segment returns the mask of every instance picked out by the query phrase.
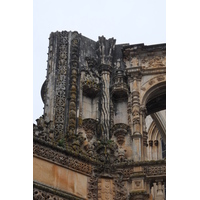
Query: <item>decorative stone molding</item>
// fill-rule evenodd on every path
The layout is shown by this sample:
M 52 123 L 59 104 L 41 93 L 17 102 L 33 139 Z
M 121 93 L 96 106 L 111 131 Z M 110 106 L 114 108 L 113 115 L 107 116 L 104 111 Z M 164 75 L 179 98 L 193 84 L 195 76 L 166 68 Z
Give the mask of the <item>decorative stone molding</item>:
M 108 200 L 113 199 L 113 180 L 109 178 L 103 177 L 101 178 L 99 178 L 98 181 L 98 199 L 104 200 Z
M 123 182 L 123 176 L 121 175 L 117 178 L 115 178 L 113 183 L 114 185 L 114 191 L 115 197 L 114 195 L 114 200 L 127 200 L 128 196 L 128 192 L 126 188 L 124 183 Z
M 63 191 L 60 191 L 54 188 L 47 186 L 44 185 L 39 183 L 34 182 L 33 185 L 33 200 L 84 200 L 84 198 L 78 197 L 71 194 L 67 193 Z
M 100 59 L 100 63 L 104 65 L 100 65 L 100 69 L 101 71 L 110 70 L 109 67 L 110 66 L 112 65 L 113 52 L 115 48 L 115 44 L 116 40 L 113 38 L 111 38 L 107 40 L 106 39 L 104 36 L 100 37 L 99 36 L 98 47 L 98 51 Z
M 149 194 L 146 194 L 148 193 L 144 190 L 140 190 L 142 191 L 134 191 L 130 193 L 130 197 L 129 200 L 148 200 L 149 196 Z
M 157 146 L 158 146 L 158 140 L 154 140 L 154 145 Z
M 76 112 L 77 100 L 76 102 L 77 94 L 77 80 L 79 64 L 79 36 L 77 32 L 74 32 L 73 35 L 74 37 L 71 42 L 71 60 L 70 65 L 71 69 L 71 76 L 70 83 L 71 87 L 70 92 L 69 111 L 69 117 L 68 130 L 68 134 L 70 135 L 74 135 L 76 131 Z
M 100 90 L 100 86 L 98 82 L 86 75 L 83 81 L 82 80 L 83 94 L 86 96 L 93 98 L 98 94 Z
M 144 167 L 144 171 L 146 175 L 147 176 L 151 176 L 160 175 L 165 176 L 166 174 L 166 166 L 164 165 L 161 165 L 157 166 L 148 166 Z
M 34 144 L 33 153 L 34 156 L 38 156 L 59 164 L 67 168 L 79 171 L 79 172 L 87 174 L 87 175 L 91 173 L 92 172 L 92 168 L 91 164 L 88 164 L 84 162 L 80 161 L 74 157 L 68 156 L 63 152 L 63 153 L 57 151 L 51 148 L 39 145 L 40 144 Z
M 117 141 L 120 146 L 124 143 L 125 139 L 125 135 L 127 134 L 129 130 L 129 126 L 123 123 L 117 123 L 119 124 L 115 124 L 112 128 L 111 131 L 113 135 L 117 138 Z
M 143 142 L 144 146 L 146 146 L 147 148 L 148 144 L 147 141 L 148 137 L 148 133 L 145 131 L 143 131 Z
M 108 167 L 110 167 L 109 165 L 115 161 L 113 160 L 116 160 L 115 154 L 114 154 L 117 149 L 118 148 L 116 143 L 113 142 L 115 141 L 110 140 L 104 141 L 103 139 L 102 141 L 98 141 L 94 143 L 95 149 L 96 152 L 99 160 L 105 164 L 108 164 Z M 105 167 L 102 168 L 106 169 L 106 165 Z M 111 170 L 113 169 L 109 169 L 109 171 Z
M 149 146 L 152 147 L 153 145 L 153 141 L 151 140 L 149 140 Z
M 98 200 L 98 176 L 94 175 L 93 173 L 88 180 L 88 195 L 87 193 L 88 200 Z
M 97 65 L 97 61 L 93 58 L 89 57 L 86 57 L 85 59 L 87 62 L 88 66 L 87 66 L 82 70 L 85 71 L 83 79 L 81 81 L 83 91 L 83 95 L 87 96 L 91 98 L 97 97 L 96 96 L 100 91 L 99 73 L 98 72 L 96 69 Z
M 116 72 L 116 74 L 114 78 L 114 82 L 112 86 L 111 87 L 111 95 L 114 100 L 117 100 L 123 98 L 127 98 L 128 96 L 128 87 L 125 80 L 125 76 L 123 74 L 123 70 L 119 69 Z
M 97 124 L 98 124 L 97 120 L 90 118 L 86 118 L 88 119 L 83 119 L 83 121 L 82 126 L 85 131 L 85 132 L 87 136 L 88 141 L 90 141 L 93 137 L 95 134 L 97 128 Z
M 67 69 L 68 55 L 68 32 L 64 31 L 62 31 L 58 36 L 60 44 L 58 50 L 59 48 L 59 53 L 58 64 L 56 70 L 57 71 L 56 76 L 57 76 L 56 80 L 56 84 L 55 107 L 55 124 L 54 135 L 54 139 L 57 143 L 60 139 L 64 138 L 64 128 L 65 114 L 65 110 L 66 102 L 65 104 L 66 98 L 65 100 L 66 92 L 66 74 L 68 73 Z

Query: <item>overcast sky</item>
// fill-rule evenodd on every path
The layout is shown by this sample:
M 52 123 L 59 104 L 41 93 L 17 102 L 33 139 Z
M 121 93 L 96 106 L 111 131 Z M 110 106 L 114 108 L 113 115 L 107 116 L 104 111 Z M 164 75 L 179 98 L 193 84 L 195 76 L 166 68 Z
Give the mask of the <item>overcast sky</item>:
M 77 31 L 83 35 L 97 42 L 99 36 L 104 35 L 107 39 L 114 37 L 116 40 L 116 44 L 127 43 L 132 44 L 143 43 L 146 45 L 166 43 L 166 0 L 86 0 L 83 1 L 79 0 L 35 0 L 33 2 L 33 122 L 43 114 L 43 108 L 44 106 L 40 94 L 41 86 L 45 80 L 47 65 L 47 57 L 49 41 L 48 39 L 51 32 L 67 30 L 65 31 Z

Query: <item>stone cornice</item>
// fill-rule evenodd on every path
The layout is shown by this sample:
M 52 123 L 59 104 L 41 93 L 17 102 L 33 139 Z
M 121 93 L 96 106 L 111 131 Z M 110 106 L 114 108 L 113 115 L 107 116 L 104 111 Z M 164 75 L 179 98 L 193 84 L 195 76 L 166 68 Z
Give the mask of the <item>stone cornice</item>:
M 81 168 L 80 172 L 88 173 L 90 173 L 92 169 L 92 165 L 96 165 L 97 166 L 103 164 L 98 160 L 96 159 L 84 154 L 84 152 L 79 152 L 74 151 L 71 149 L 66 147 L 66 149 L 56 146 L 53 145 L 47 142 L 41 140 L 37 138 L 34 138 L 33 149 L 34 147 L 33 154 L 33 155 L 37 157 L 37 156 L 60 164 L 65 167 L 74 169 L 74 166 L 71 161 L 71 165 L 70 162 L 67 162 L 67 160 L 72 159 L 78 164 L 79 162 L 84 164 L 86 168 L 85 172 L 84 172 L 84 168 Z M 80 168 L 76 169 L 79 170 L 79 169 Z
M 33 137 L 34 141 L 33 143 L 34 147 L 37 143 L 37 145 L 42 147 L 47 148 L 52 151 L 54 151 L 54 154 L 62 153 L 65 156 L 70 156 L 81 161 L 89 163 L 92 165 L 99 165 L 104 164 L 98 160 L 94 158 L 90 157 L 83 152 L 79 152 L 79 153 L 69 148 L 62 148 L 49 143 L 35 137 Z M 126 168 L 138 166 L 151 166 L 162 165 L 166 165 L 166 160 L 157 160 L 143 161 L 139 161 L 127 160 L 127 161 L 115 163 L 114 166 L 118 168 Z M 38 154 L 36 153 L 35 153 L 36 155 Z
M 126 71 L 127 75 L 129 75 L 129 76 L 134 74 L 138 74 L 143 76 L 146 75 L 150 75 L 161 74 L 165 74 L 166 72 L 166 68 L 162 67 L 158 68 L 153 68 L 143 69 L 143 68 L 139 66 L 137 67 L 127 68 Z
M 147 53 L 151 52 L 149 53 L 160 51 L 158 52 L 162 51 L 166 51 L 166 45 L 165 43 L 161 44 L 151 45 L 145 45 L 142 43 L 143 44 L 139 44 L 124 46 L 122 50 L 122 51 L 125 58 L 137 55 L 140 54 Z

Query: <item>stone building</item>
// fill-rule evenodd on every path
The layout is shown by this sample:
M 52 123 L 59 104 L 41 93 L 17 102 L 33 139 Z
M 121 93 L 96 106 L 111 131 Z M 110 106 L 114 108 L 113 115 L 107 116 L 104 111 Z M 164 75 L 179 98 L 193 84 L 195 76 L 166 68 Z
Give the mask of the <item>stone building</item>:
M 44 105 L 44 113 L 33 126 L 33 193 L 34 199 L 60 199 L 119 200 L 164 200 L 166 196 L 166 130 L 165 126 L 166 122 L 166 44 L 149 45 L 139 44 L 134 45 L 126 44 L 117 44 L 114 38 L 107 39 L 103 36 L 94 41 L 76 32 L 64 31 L 50 33 L 48 54 L 47 75 L 41 90 L 41 94 Z

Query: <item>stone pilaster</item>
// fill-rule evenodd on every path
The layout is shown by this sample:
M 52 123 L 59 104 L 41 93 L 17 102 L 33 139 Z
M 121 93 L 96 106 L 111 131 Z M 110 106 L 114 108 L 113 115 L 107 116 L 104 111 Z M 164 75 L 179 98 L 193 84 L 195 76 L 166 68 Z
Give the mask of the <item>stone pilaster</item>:
M 142 160 L 147 160 L 147 149 L 148 143 L 147 145 L 148 134 L 146 128 L 146 124 L 145 120 L 146 116 L 146 107 L 142 106 L 140 108 L 140 115 L 142 119 L 141 118 L 142 124 L 141 129 L 142 137 L 143 143 L 142 141 L 143 149 L 142 147 L 143 152 L 142 156 Z
M 115 44 L 116 40 L 113 38 L 106 40 L 107 39 L 103 36 L 101 37 L 99 37 L 98 46 L 99 46 L 98 50 L 99 56 L 99 71 L 101 75 L 101 85 L 102 89 L 101 102 L 101 121 L 103 134 L 103 138 L 106 140 L 110 139 L 109 138 L 110 122 L 110 74 L 112 67 L 113 63 L 112 62 L 113 56 L 113 52 L 115 48 Z
M 140 161 L 142 158 L 142 142 L 141 125 L 140 108 L 139 90 L 138 89 L 139 82 L 136 76 L 135 77 L 134 75 L 132 84 L 130 84 L 130 88 L 132 97 L 132 131 L 133 149 L 133 157 L 134 161 Z
M 74 37 L 71 42 L 71 63 L 70 61 L 71 69 L 71 75 L 70 86 L 71 84 L 70 92 L 69 111 L 69 116 L 68 131 L 69 135 L 73 135 L 76 134 L 77 123 L 76 119 L 77 113 L 77 80 L 79 64 L 79 44 L 78 33 L 74 32 L 73 35 Z
M 101 122 L 102 122 L 104 128 L 104 132 L 105 138 L 109 139 L 109 135 L 110 121 L 110 89 L 109 91 L 110 85 L 110 72 L 105 70 L 101 72 L 102 76 L 102 81 L 103 83 L 102 88 L 103 92 L 102 105 Z

